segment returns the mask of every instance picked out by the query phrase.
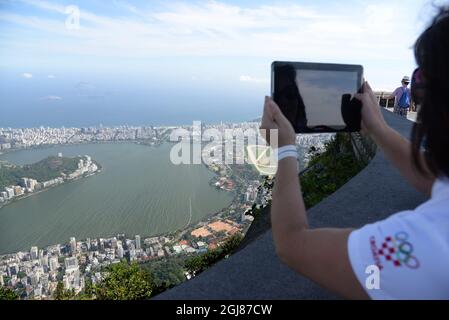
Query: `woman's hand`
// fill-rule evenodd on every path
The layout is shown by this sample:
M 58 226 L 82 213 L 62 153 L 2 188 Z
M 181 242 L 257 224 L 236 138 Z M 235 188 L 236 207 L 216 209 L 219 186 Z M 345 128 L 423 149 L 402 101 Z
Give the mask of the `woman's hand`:
M 381 135 L 388 127 L 388 126 L 383 117 L 378 103 L 376 98 L 368 82 L 364 82 L 362 89 L 362 93 L 356 94 L 354 97 L 359 100 L 362 104 L 362 122 L 361 124 L 362 132 L 366 133 L 374 137 Z
M 270 141 L 270 130 L 278 130 L 278 148 L 287 145 L 294 145 L 296 142 L 296 135 L 294 130 L 291 124 L 287 118 L 283 115 L 279 107 L 271 98 L 266 96 L 265 99 L 264 109 L 261 126 L 261 133 L 264 138 L 271 146 L 273 141 Z

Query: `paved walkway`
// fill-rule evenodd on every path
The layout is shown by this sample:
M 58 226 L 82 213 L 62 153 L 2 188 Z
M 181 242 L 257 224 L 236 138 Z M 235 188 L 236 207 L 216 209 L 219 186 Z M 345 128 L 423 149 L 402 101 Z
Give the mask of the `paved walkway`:
M 407 117 L 407 119 L 411 121 L 416 122 L 417 112 L 408 112 Z M 393 112 L 393 108 L 385 108 L 385 110 L 392 112 Z
M 407 118 L 411 121 L 416 122 L 417 113 L 415 112 L 409 112 Z

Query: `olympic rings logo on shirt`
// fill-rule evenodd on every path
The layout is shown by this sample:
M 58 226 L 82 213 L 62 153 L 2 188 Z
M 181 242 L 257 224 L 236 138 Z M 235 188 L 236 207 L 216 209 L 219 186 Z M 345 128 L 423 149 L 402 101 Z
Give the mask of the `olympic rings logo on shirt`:
M 420 265 L 419 260 L 414 256 L 412 255 L 414 248 L 412 244 L 408 241 L 408 237 L 409 237 L 407 233 L 402 231 L 395 234 L 394 241 L 394 245 L 396 248 L 396 256 L 397 260 L 408 267 L 412 269 L 417 269 Z

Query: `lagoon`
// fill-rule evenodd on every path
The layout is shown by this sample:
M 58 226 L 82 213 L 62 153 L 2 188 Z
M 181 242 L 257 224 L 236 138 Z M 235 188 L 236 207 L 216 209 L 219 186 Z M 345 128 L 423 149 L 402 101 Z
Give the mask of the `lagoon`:
M 0 209 L 0 254 L 28 250 L 35 245 L 41 248 L 49 245 L 67 242 L 72 235 L 78 239 L 108 237 L 123 233 L 129 236 L 139 234 L 143 237 L 175 231 L 185 227 L 190 218 L 189 205 L 190 199 L 192 204 L 192 224 L 216 212 L 229 205 L 233 198 L 233 194 L 213 188 L 208 184 L 214 174 L 203 165 L 173 165 L 169 158 L 171 145 L 167 143 L 156 147 L 145 146 L 132 143 L 101 143 L 91 144 L 56 146 L 39 149 L 22 150 L 0 155 L 0 159 L 21 165 L 36 162 L 50 155 L 56 155 L 61 152 L 66 158 L 81 155 L 89 155 L 102 166 L 102 172 L 93 176 L 68 183 L 12 203 Z

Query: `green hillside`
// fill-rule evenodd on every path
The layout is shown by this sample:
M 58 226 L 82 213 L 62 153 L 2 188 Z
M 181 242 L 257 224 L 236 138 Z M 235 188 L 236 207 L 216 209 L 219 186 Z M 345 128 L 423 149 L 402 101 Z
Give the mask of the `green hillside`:
M 18 185 L 21 181 L 22 178 L 31 178 L 40 182 L 49 180 L 60 177 L 62 173 L 68 174 L 74 171 L 78 168 L 78 163 L 81 157 L 70 158 L 51 156 L 33 164 L 21 166 L 9 166 L 3 165 L 0 169 L 0 191 L 5 187 L 12 185 Z

